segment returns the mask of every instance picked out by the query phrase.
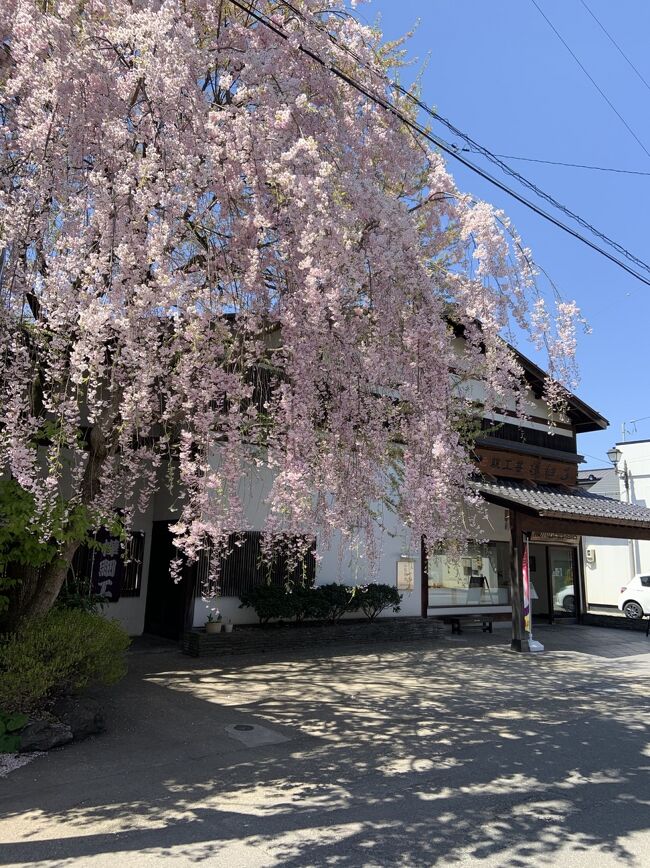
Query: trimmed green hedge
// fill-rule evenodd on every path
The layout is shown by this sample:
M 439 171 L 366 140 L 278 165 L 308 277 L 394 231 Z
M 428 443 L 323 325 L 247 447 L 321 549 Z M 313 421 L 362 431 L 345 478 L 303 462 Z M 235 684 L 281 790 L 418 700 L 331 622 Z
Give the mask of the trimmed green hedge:
M 276 585 L 263 584 L 245 592 L 240 595 L 240 608 L 250 607 L 254 609 L 261 623 L 265 624 L 274 619 L 290 619 L 293 614 L 290 608 L 290 601 L 285 589 Z
M 44 616 L 30 621 L 0 646 L 0 707 L 5 712 L 32 712 L 45 706 L 51 700 L 62 694 L 80 690 L 95 682 L 110 684 L 120 679 L 126 672 L 125 652 L 131 640 L 119 625 L 96 614 L 81 610 L 53 609 Z
M 326 620 L 332 623 L 338 622 L 346 613 L 362 611 L 369 620 L 373 620 L 383 611 L 391 607 L 395 613 L 400 611 L 401 596 L 394 586 L 376 583 L 371 583 L 361 586 L 353 586 L 337 583 L 330 584 L 312 587 L 298 585 L 288 589 L 283 586 L 271 585 L 260 585 L 240 595 L 240 608 L 253 608 L 262 625 L 274 620 L 299 622 L 307 619 Z
M 402 598 L 396 587 L 388 585 L 376 583 L 370 583 L 359 589 L 359 600 L 361 609 L 369 620 L 372 621 L 382 612 L 390 608 L 396 613 L 400 611 L 400 605 Z

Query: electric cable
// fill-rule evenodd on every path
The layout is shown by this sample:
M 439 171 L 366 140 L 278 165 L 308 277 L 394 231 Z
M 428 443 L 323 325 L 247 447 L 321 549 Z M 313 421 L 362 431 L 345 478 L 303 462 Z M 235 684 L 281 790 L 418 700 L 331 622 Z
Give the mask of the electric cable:
M 387 100 L 370 91 L 354 78 L 326 61 L 306 46 L 299 44 L 296 48 L 374 103 L 391 114 L 407 127 L 427 140 L 438 148 L 493 185 L 546 220 L 600 254 L 629 274 L 650 287 L 650 279 L 640 274 L 621 260 L 554 216 L 463 156 L 453 145 L 430 132 L 419 123 L 404 115 L 397 107 Z M 231 0 L 232 4 L 269 29 L 285 41 L 291 38 L 282 28 L 250 6 L 239 0 Z M 638 259 L 642 267 L 650 273 L 650 265 Z
M 540 7 L 536 0 L 531 0 L 532 3 L 567 50 L 601 96 L 624 125 L 648 157 L 650 157 L 650 153 L 641 140 L 632 128 L 600 87 L 556 28 Z
M 632 175 L 650 177 L 650 172 L 592 165 L 586 164 L 526 157 L 501 154 L 495 154 L 496 157 L 503 159 L 536 163 L 548 165 L 597 171 Z M 472 151 L 475 153 L 480 153 L 480 151 Z M 470 151 L 473 149 L 462 149 Z
M 390 86 L 416 106 L 435 120 L 443 124 L 451 132 L 465 141 L 475 153 L 479 153 L 496 165 L 506 174 L 513 178 L 597 237 L 635 265 L 650 273 L 650 266 L 590 223 L 546 192 L 537 185 L 505 163 L 495 154 L 477 142 L 417 97 L 389 78 L 371 67 L 358 54 L 347 47 L 341 45 L 327 29 L 316 24 L 317 28 L 328 37 L 337 48 L 343 51 L 369 72 L 379 77 L 382 84 Z M 287 0 L 279 0 L 280 3 L 299 17 L 305 21 L 304 15 Z
M 644 85 L 650 92 L 650 85 L 638 69 L 632 62 L 620 46 L 591 9 L 584 0 L 580 0 L 582 5 L 597 24 L 624 59 Z
M 509 166 L 489 150 L 478 143 L 448 120 L 433 110 L 427 111 L 442 123 L 453 133 L 471 145 L 475 152 L 485 157 L 538 196 L 568 216 L 589 232 L 591 232 L 626 258 L 650 273 L 650 266 L 590 223 L 546 192 L 536 184 Z

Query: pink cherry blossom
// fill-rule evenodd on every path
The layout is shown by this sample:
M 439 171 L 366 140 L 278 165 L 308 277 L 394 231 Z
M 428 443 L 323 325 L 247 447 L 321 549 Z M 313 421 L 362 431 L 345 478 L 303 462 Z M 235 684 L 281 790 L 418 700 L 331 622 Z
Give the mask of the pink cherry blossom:
M 230 533 L 247 529 L 244 487 L 257 466 L 272 468 L 264 528 L 269 540 L 331 538 L 335 530 L 373 557 L 375 519 L 386 506 L 398 512 L 415 538 L 424 535 L 430 547 L 474 536 L 471 439 L 463 434 L 484 414 L 512 404 L 525 413 L 520 368 L 503 337 L 511 326 L 526 331 L 548 349 L 551 375 L 571 385 L 575 347 L 576 306 L 560 305 L 558 332 L 536 297 L 532 259 L 503 214 L 457 190 L 442 158 L 392 116 L 302 53 L 300 44 L 353 73 L 371 92 L 389 94 L 380 77 L 392 62 L 377 33 L 344 14 L 343 1 L 294 0 L 304 17 L 271 0 L 258 0 L 256 7 L 292 35 L 287 42 L 225 0 L 63 0 L 41 5 L 29 0 L 3 0 L 0 10 L 2 104 L 0 138 L 0 466 L 35 496 L 44 526 L 57 498 L 88 504 L 99 524 L 121 507 L 128 522 L 162 484 L 180 485 L 183 494 L 177 544 L 194 558 L 209 539 L 222 547 Z M 469 397 L 471 383 L 481 383 L 481 406 Z M 561 389 L 551 384 L 548 398 L 561 401 Z M 365 62 L 352 65 L 347 46 Z

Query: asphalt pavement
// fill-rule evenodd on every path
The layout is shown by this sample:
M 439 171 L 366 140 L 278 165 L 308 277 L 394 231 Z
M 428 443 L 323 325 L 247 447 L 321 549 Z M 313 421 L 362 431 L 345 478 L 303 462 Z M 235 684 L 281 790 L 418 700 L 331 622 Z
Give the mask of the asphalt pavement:
M 104 695 L 108 728 L 105 734 L 39 757 L 0 781 L 0 865 L 23 866 L 228 866 L 426 866 L 430 865 L 535 866 L 647 866 L 650 862 L 650 745 L 648 734 L 650 695 L 650 642 L 643 634 L 574 625 L 542 628 L 537 633 L 548 649 L 543 655 L 519 655 L 507 649 L 507 632 L 471 633 L 395 647 L 381 646 L 211 660 L 186 658 L 170 646 L 142 645 L 131 657 L 128 677 Z

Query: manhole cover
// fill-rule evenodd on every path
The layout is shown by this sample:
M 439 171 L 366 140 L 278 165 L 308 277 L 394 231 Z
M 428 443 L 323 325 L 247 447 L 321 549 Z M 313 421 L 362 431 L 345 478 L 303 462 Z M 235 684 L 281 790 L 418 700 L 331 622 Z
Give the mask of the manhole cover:
M 240 723 L 235 724 L 230 724 L 225 727 L 225 731 L 231 737 L 247 747 L 257 747 L 262 745 L 282 743 L 288 741 L 287 737 L 281 734 L 260 725 L 255 725 Z

